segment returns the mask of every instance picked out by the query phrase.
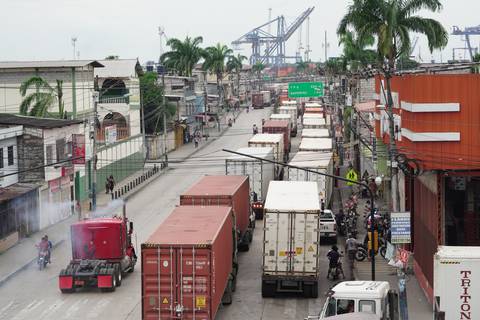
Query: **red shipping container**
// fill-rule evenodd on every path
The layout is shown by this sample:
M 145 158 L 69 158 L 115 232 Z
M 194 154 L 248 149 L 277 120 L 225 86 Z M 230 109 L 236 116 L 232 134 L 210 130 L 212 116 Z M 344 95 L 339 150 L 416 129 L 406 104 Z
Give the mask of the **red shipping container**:
M 265 107 L 264 106 L 264 97 L 262 93 L 252 93 L 252 105 L 254 109 L 261 108 Z
M 238 242 L 247 244 L 251 241 L 247 239 L 251 236 L 251 230 L 249 230 L 251 226 L 250 197 L 249 183 L 248 176 L 223 176 L 206 176 L 202 178 L 194 185 L 180 196 L 180 205 L 203 206 L 227 206 L 232 207 L 236 220 L 236 227 L 240 232 L 240 236 Z
M 262 132 L 264 133 L 268 133 L 275 134 L 282 133 L 284 136 L 284 148 L 285 150 L 284 155 L 286 159 L 284 160 L 288 160 L 288 155 L 290 151 L 291 146 L 290 143 L 290 130 L 291 132 L 289 121 L 285 120 L 267 120 L 263 125 Z
M 196 319 L 207 320 L 214 319 L 220 305 L 224 292 L 227 287 L 232 269 L 233 241 L 232 233 L 233 227 L 233 216 L 231 207 L 203 207 L 181 206 L 174 209 L 170 215 L 141 247 L 142 251 L 142 319 Z

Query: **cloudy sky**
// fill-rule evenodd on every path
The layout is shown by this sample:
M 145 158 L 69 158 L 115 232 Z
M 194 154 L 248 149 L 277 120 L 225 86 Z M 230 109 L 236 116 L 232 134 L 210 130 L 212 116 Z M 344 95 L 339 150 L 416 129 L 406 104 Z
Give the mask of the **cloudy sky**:
M 71 40 L 72 36 L 78 37 L 76 44 L 81 59 L 101 59 L 110 54 L 118 55 L 122 58 L 138 58 L 142 61 L 158 59 L 159 51 L 158 26 L 164 26 L 167 37 L 203 36 L 205 46 L 220 42 L 228 44 L 253 28 L 266 22 L 268 18 L 268 8 L 272 8 L 272 16 L 284 15 L 288 23 L 292 22 L 298 15 L 310 6 L 316 6 L 311 16 L 310 41 L 312 50 L 311 57 L 313 61 L 324 60 L 324 32 L 328 31 L 328 56 L 337 56 L 341 53 L 335 33 L 336 28 L 350 1 L 346 0 L 245 0 L 241 1 L 221 0 L 46 0 L 0 0 L 2 10 L 0 12 L 0 60 L 26 60 L 71 59 L 73 55 Z M 432 15 L 444 24 L 450 32 L 453 25 L 466 26 L 475 26 L 480 24 L 480 2 L 476 0 L 443 0 L 444 8 L 441 13 Z M 453 47 L 464 47 L 464 43 L 459 37 L 451 36 L 449 45 L 442 53 L 438 52 L 433 55 L 437 61 L 451 59 Z M 425 39 L 422 37 L 414 54 L 419 56 L 419 50 L 424 61 L 430 60 L 433 56 L 428 52 Z M 287 53 L 291 55 L 295 53 L 299 37 L 295 33 L 287 46 Z M 480 36 L 474 38 L 473 45 L 479 46 Z M 242 54 L 249 55 L 249 51 L 246 47 Z

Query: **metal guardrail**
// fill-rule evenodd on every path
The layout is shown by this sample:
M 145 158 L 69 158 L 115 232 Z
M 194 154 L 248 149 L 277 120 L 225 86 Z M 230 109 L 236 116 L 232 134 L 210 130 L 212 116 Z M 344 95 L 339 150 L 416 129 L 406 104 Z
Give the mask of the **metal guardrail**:
M 165 167 L 165 163 L 160 163 L 160 167 L 156 166 L 156 165 L 152 168 L 140 175 L 134 178 L 128 182 L 124 183 L 119 186 L 115 187 L 115 190 L 111 194 L 112 200 L 114 200 L 122 197 L 141 185 L 148 180 L 153 177 L 160 173 Z

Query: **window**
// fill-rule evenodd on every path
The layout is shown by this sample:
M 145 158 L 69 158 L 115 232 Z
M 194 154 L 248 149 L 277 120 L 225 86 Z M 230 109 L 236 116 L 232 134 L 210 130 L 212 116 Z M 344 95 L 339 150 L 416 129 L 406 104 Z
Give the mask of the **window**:
M 8 166 L 10 166 L 14 165 L 14 151 L 13 146 L 9 146 L 8 149 Z
M 355 311 L 355 302 L 354 300 L 340 299 L 338 300 L 337 301 L 337 314 L 341 314 L 354 313 Z
M 4 157 L 3 148 L 0 148 L 0 168 L 4 168 Z
M 53 146 L 49 145 L 47 146 L 46 147 L 46 164 L 52 164 L 53 162 Z
M 335 298 L 331 298 L 333 297 L 329 298 L 328 303 L 325 314 L 325 317 L 335 316 L 336 314 L 336 302 Z
M 362 312 L 375 314 L 376 310 L 375 309 L 375 301 L 371 300 L 360 300 L 359 303 L 359 312 Z
M 60 161 L 65 159 L 65 139 L 61 138 L 63 139 L 60 139 L 56 140 L 56 151 L 57 161 Z

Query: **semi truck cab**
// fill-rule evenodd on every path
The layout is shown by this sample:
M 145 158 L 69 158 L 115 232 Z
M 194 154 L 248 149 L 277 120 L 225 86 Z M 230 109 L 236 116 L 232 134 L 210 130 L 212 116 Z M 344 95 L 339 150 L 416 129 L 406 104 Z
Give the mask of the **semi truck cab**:
M 393 290 L 391 290 L 388 282 L 380 281 L 344 281 L 332 288 L 328 294 L 328 297 L 320 314 L 316 316 L 311 316 L 306 319 L 310 320 L 317 319 L 327 319 L 334 316 L 351 313 L 366 313 L 373 314 L 384 320 L 394 320 L 398 319 L 398 294 Z

